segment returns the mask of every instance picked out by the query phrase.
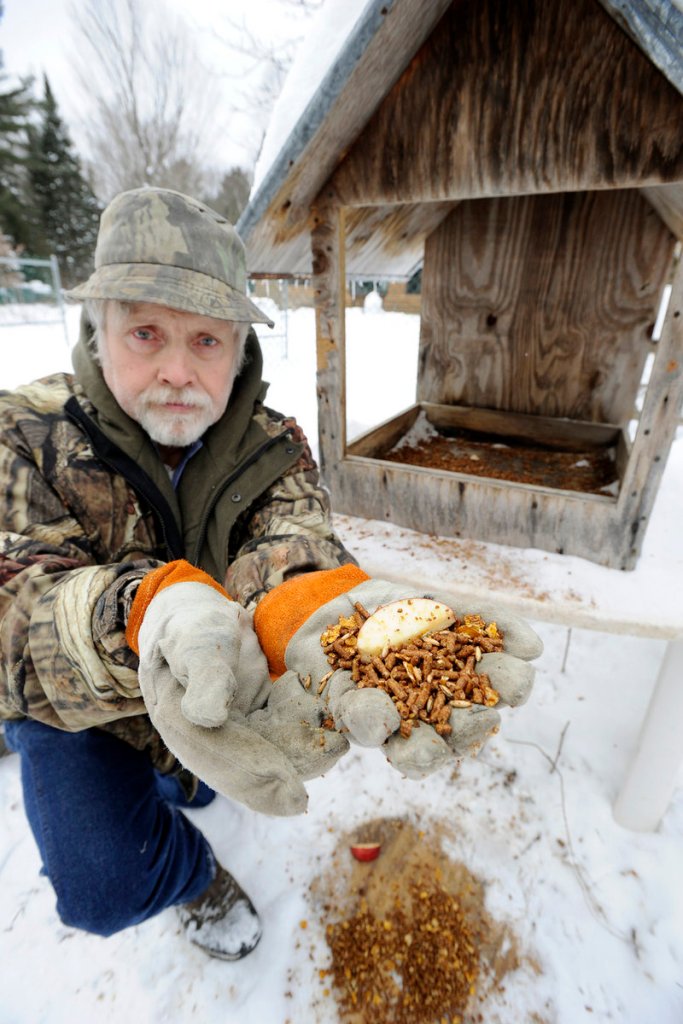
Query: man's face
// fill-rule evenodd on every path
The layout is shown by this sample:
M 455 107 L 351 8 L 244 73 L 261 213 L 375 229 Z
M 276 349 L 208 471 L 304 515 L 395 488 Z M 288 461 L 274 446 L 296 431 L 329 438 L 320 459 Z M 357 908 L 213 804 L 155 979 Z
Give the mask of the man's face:
M 184 447 L 196 441 L 225 412 L 240 357 L 236 326 L 230 322 L 176 310 L 150 303 L 141 303 L 125 306 L 109 303 L 100 350 L 104 379 L 122 409 L 142 426 L 153 440 L 164 446 Z

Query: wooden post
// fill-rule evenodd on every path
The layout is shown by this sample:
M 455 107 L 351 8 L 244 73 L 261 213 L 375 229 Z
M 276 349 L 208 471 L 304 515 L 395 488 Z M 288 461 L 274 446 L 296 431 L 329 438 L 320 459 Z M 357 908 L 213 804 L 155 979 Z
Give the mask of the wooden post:
M 321 474 L 326 484 L 331 487 L 339 465 L 343 458 L 346 436 L 345 333 L 345 278 L 343 213 L 330 190 L 326 190 L 318 199 L 313 210 L 312 250 L 313 266 L 313 285 L 316 316 L 317 358 L 317 383 Z

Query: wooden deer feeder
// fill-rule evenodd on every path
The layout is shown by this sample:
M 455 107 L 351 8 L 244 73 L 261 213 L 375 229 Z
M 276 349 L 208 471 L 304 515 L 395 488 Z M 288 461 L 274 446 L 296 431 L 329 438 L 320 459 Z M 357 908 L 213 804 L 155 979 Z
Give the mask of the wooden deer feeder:
M 683 269 L 676 269 L 677 243 L 683 233 L 683 14 L 666 0 L 387 0 L 367 5 L 337 59 L 272 164 L 239 224 L 252 272 L 313 275 L 317 316 L 320 463 L 336 509 L 429 532 L 570 553 L 613 567 L 634 567 L 680 413 L 683 384 Z M 345 299 L 347 275 L 408 276 L 422 269 L 422 306 L 415 404 L 349 444 L 345 424 Z M 628 435 L 648 353 L 654 357 L 635 437 Z M 653 340 L 653 327 L 667 281 L 673 288 L 660 336 Z

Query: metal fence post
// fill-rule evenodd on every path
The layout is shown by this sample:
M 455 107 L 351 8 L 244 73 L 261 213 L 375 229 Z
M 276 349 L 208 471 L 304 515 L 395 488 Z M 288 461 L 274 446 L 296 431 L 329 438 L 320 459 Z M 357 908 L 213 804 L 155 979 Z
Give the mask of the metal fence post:
M 48 259 L 23 258 L 14 256 L 0 257 L 0 267 L 5 266 L 19 279 L 12 284 L 3 286 L 3 298 L 8 299 L 0 304 L 0 309 L 10 307 L 20 310 L 22 306 L 33 307 L 40 304 L 39 293 L 34 292 L 34 301 L 27 301 L 26 294 L 31 288 L 31 282 L 26 280 L 22 269 L 30 267 L 40 268 L 49 270 L 51 281 L 50 305 L 57 307 L 59 316 L 45 317 L 15 317 L 15 319 L 0 319 L 0 327 L 62 322 L 67 348 L 69 343 L 59 268 L 57 258 L 53 255 Z
M 62 293 L 59 265 L 56 257 L 53 253 L 50 257 L 50 263 L 52 270 L 53 280 L 57 297 L 57 302 L 60 310 L 67 349 L 69 346 L 69 341 L 64 303 Z

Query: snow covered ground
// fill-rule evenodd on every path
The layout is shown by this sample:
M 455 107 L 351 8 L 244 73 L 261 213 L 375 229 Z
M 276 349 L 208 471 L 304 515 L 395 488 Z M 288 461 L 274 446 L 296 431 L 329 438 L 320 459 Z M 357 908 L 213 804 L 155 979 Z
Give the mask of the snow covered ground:
M 568 652 L 565 627 L 535 622 L 545 644 L 533 696 L 526 706 L 506 713 L 501 734 L 456 774 L 446 770 L 421 783 L 402 780 L 375 751 L 353 750 L 326 778 L 309 783 L 310 803 L 307 815 L 294 820 L 265 819 L 223 798 L 190 815 L 210 839 L 218 856 L 253 895 L 265 922 L 265 935 L 258 949 L 242 963 L 226 964 L 209 960 L 183 940 L 173 911 L 107 940 L 74 932 L 59 922 L 50 885 L 39 874 L 39 858 L 23 814 L 17 757 L 0 760 L 0 902 L 1 1024 L 61 1024 L 96 1021 L 113 1024 L 199 1021 L 208 1024 L 334 1024 L 338 1019 L 332 996 L 325 996 L 318 972 L 326 964 L 324 935 L 306 900 L 310 880 L 328 866 L 346 830 L 374 817 L 407 816 L 424 829 L 445 822 L 454 834 L 447 851 L 485 882 L 489 913 L 512 928 L 526 960 L 480 1011 L 486 1024 L 604 1024 L 680 1024 L 683 1019 L 683 886 L 679 883 L 683 851 L 683 778 L 657 833 L 636 835 L 617 826 L 611 813 L 662 656 L 664 641 L 573 630 Z M 349 397 L 350 433 L 372 425 L 411 403 L 417 339 L 416 321 L 404 315 L 353 311 L 349 363 L 353 383 Z M 270 405 L 295 413 L 312 439 L 316 434 L 313 317 L 308 309 L 290 313 L 288 339 L 264 337 Z M 69 352 L 59 325 L 0 328 L 0 387 L 10 388 L 28 379 L 69 367 Z M 375 385 L 396 362 L 406 371 L 383 390 Z M 353 369 L 361 358 L 371 367 L 364 390 Z M 678 439 L 666 473 L 683 472 Z M 78 311 L 69 310 L 69 333 L 76 340 Z M 671 600 L 680 600 L 680 582 L 671 571 Z

